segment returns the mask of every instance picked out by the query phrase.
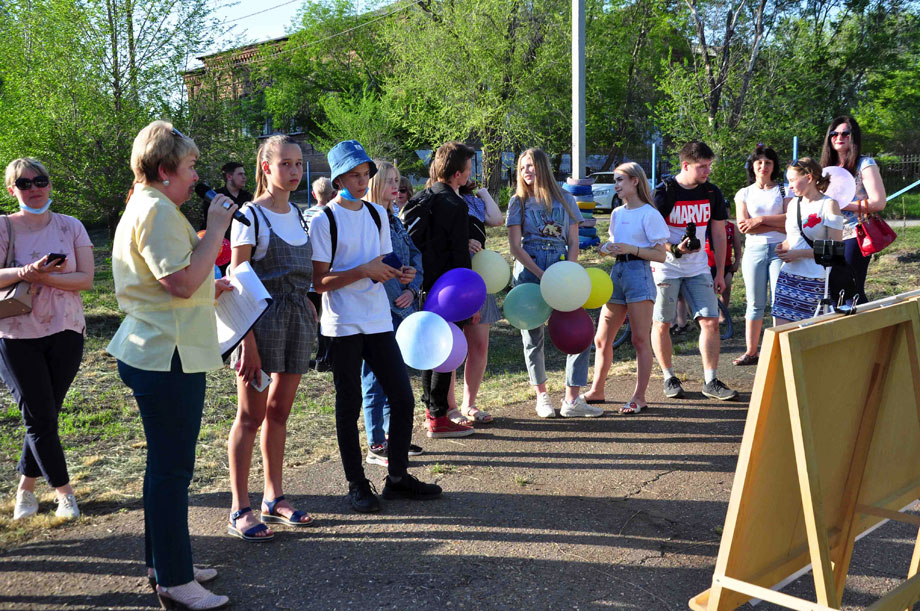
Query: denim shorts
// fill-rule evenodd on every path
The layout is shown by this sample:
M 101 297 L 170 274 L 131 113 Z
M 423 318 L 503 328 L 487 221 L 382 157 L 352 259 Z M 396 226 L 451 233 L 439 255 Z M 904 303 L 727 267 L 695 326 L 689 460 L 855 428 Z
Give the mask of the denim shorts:
M 675 321 L 678 295 L 683 296 L 689 305 L 693 319 L 718 317 L 719 313 L 717 297 L 714 290 L 714 282 L 709 273 L 704 273 L 699 275 L 690 277 L 665 279 L 657 284 L 657 296 L 654 307 L 653 320 L 657 322 L 665 322 L 669 323 Z
M 611 270 L 610 275 L 613 285 L 613 293 L 608 303 L 620 304 L 622 305 L 644 301 L 655 301 L 657 292 L 650 266 L 650 262 L 645 260 L 616 261 Z

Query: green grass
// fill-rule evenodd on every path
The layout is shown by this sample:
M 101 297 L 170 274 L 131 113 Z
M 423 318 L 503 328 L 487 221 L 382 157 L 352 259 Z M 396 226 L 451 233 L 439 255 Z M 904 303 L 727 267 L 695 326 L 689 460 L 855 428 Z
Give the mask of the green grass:
M 920 186 L 911 191 L 902 195 L 889 202 L 882 214 L 885 218 L 892 219 L 920 219 L 920 191 Z
M 145 455 L 144 435 L 134 400 L 118 376 L 114 359 L 105 353 L 105 347 L 122 320 L 113 292 L 109 245 L 104 236 L 94 235 L 96 263 L 94 289 L 83 294 L 87 320 L 87 338 L 82 366 L 66 398 L 60 416 L 60 431 L 79 501 L 107 504 L 113 513 L 139 500 Z M 304 465 L 335 454 L 334 397 L 331 374 L 311 372 L 303 377 L 288 424 L 289 439 L 285 460 L 286 466 Z M 208 373 L 207 393 L 192 492 L 227 491 L 226 438 L 237 408 L 234 376 L 226 369 Z M 508 405 L 533 398 L 523 359 L 520 332 L 502 321 L 492 327 L 488 368 L 476 405 L 487 410 L 502 410 Z M 0 546 L 39 535 L 43 529 L 59 526 L 55 520 L 39 520 L 26 525 L 11 523 L 12 496 L 17 480 L 15 469 L 22 443 L 23 430 L 18 409 L 9 394 L 0 394 L 0 499 Z M 896 294 L 920 288 L 920 228 L 897 229 L 900 238 L 874 261 L 867 288 L 875 296 Z M 553 349 L 545 351 L 550 392 L 563 390 L 565 356 Z M 743 330 L 744 297 L 743 278 L 736 275 L 731 304 L 737 337 Z M 613 373 L 633 371 L 634 352 L 628 341 L 615 354 Z M 504 228 L 489 228 L 487 247 L 499 251 L 510 261 L 508 241 Z M 613 261 L 590 248 L 579 259 L 586 266 L 609 268 Z M 696 334 L 686 334 L 675 346 L 676 353 L 696 353 Z M 262 473 L 257 450 L 253 463 L 252 488 L 257 490 Z M 598 216 L 598 234 L 606 237 L 609 215 Z M 451 474 L 451 465 L 438 464 L 431 467 L 432 473 Z M 50 501 L 50 489 L 40 484 L 39 491 Z M 531 478 L 521 475 L 517 485 L 528 486 Z M 420 422 L 424 412 L 418 407 L 415 418 Z M 418 393 L 418 374 L 411 380 Z

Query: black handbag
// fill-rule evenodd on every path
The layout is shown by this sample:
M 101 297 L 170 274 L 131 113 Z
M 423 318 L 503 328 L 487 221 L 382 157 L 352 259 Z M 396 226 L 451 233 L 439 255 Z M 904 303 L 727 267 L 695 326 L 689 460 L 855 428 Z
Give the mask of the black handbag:
M 858 295 L 858 291 L 855 272 L 845 260 L 845 246 L 843 241 L 822 240 L 822 253 L 815 252 L 815 261 L 825 267 L 830 267 L 830 275 L 828 281 L 828 294 L 833 303 L 838 303 L 842 292 L 844 301 L 852 301 Z M 797 211 L 797 220 L 802 237 L 810 247 L 815 248 L 815 242 L 806 236 L 802 222 L 801 207 L 801 196 L 795 200 Z

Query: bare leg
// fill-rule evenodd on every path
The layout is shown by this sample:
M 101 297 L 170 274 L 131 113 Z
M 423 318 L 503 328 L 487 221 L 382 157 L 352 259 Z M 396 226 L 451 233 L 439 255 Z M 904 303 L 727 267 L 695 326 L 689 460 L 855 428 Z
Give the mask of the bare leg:
M 746 354 L 751 356 L 755 356 L 758 354 L 759 342 L 763 324 L 763 319 L 759 319 L 755 320 L 746 320 L 745 326 Z
M 636 384 L 631 401 L 640 406 L 645 406 L 647 403 L 645 395 L 650 378 L 652 363 L 652 350 L 650 344 L 650 336 L 652 325 L 654 302 L 650 301 L 642 301 L 627 305 L 632 330 L 631 339 L 637 355 L 637 377 Z M 668 326 L 664 326 L 666 336 Z
M 699 340 L 699 347 L 703 364 L 705 370 L 714 370 L 718 368 L 720 344 L 720 339 L 718 323 L 718 317 L 701 317 L 697 319 L 701 329 Z
M 656 358 L 661 369 L 671 369 L 672 365 L 672 344 L 669 329 L 669 323 L 663 322 L 653 321 L 651 339 L 652 337 L 652 347 Z
M 467 325 L 464 330 L 468 345 L 468 355 L 464 369 L 464 381 L 463 404 L 464 409 L 475 406 L 476 398 L 483 379 L 487 363 L 490 325 L 481 323 L 474 325 Z
M 250 505 L 249 498 L 248 481 L 251 465 L 253 448 L 256 435 L 265 417 L 267 392 L 259 393 L 237 376 L 238 411 L 228 437 L 228 457 L 232 500 L 231 505 L 231 513 Z M 237 526 L 242 532 L 260 523 L 253 513 L 246 513 L 237 521 Z M 256 534 L 256 536 L 268 536 L 271 530 Z
M 301 378 L 301 374 L 279 373 L 272 373 L 273 381 L 268 392 L 267 407 L 261 433 L 261 447 L 265 477 L 263 499 L 272 500 L 283 494 L 282 470 L 286 436 L 286 425 L 298 387 Z M 289 518 L 294 510 L 285 499 L 277 507 L 275 512 Z M 310 521 L 310 516 L 302 516 L 301 521 L 305 522 Z
M 619 304 L 605 304 L 602 308 L 594 341 L 596 350 L 593 380 L 590 388 L 585 394 L 586 400 L 604 400 L 606 379 L 613 360 L 613 339 L 625 320 L 627 310 L 626 306 Z

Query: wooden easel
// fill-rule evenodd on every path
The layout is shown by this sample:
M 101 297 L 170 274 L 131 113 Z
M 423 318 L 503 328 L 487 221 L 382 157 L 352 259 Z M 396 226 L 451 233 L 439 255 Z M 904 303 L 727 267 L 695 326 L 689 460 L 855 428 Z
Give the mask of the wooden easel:
M 920 300 L 913 298 L 851 316 L 827 316 L 766 331 L 711 588 L 688 601 L 695 611 L 732 610 L 754 597 L 794 610 L 839 610 L 856 536 L 887 518 L 920 526 L 920 517 L 897 511 L 920 497 Z M 919 534 L 905 582 L 869 608 L 873 610 L 907 609 L 920 599 L 920 538 Z M 812 602 L 770 589 L 811 563 L 817 601 Z

